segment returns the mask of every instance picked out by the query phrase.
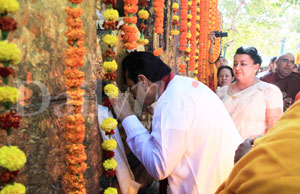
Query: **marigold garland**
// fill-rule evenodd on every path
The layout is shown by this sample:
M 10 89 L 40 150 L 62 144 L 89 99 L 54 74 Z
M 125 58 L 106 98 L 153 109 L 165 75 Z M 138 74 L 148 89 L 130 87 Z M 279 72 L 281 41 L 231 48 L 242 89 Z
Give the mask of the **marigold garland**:
M 114 48 L 118 43 L 118 32 L 114 32 L 111 30 L 117 30 L 118 19 L 119 15 L 117 10 L 113 8 L 115 2 L 111 0 L 107 0 L 104 2 L 108 11 L 105 18 L 106 20 L 103 26 L 110 32 L 103 37 L 103 42 L 108 46 L 104 53 L 105 59 L 102 68 L 105 74 L 104 77 L 106 79 L 104 83 L 106 84 L 103 89 L 104 91 L 103 105 L 111 108 L 111 106 L 109 98 L 117 98 L 119 90 L 113 83 L 116 79 L 116 72 L 118 68 L 118 64 L 114 58 L 115 56 Z M 128 49 L 135 49 L 136 47 L 132 48 L 132 45 L 127 44 L 135 43 L 137 30 L 133 25 L 137 23 L 137 18 L 132 14 L 135 14 L 137 10 L 137 0 L 124 0 L 124 6 L 125 16 L 123 21 L 127 23 L 122 26 L 121 37 L 124 42 L 124 47 Z M 105 131 L 105 135 L 109 135 L 109 140 L 103 140 L 102 147 L 106 156 L 114 157 L 113 149 L 116 149 L 118 143 L 111 137 L 118 123 L 115 119 L 109 117 L 102 122 L 100 128 Z M 104 169 L 104 173 L 107 178 L 110 178 L 110 182 L 111 182 L 116 173 L 116 169 L 110 170 Z
M 146 45 L 150 42 L 149 41 L 148 39 L 145 39 L 145 37 L 144 33 L 147 28 L 147 26 L 145 22 L 149 17 L 149 13 L 147 9 L 146 11 L 146 8 L 148 5 L 147 1 L 141 1 L 140 3 L 139 1 L 139 5 L 143 8 L 141 9 L 140 9 L 138 13 L 138 18 L 139 16 L 140 22 L 139 29 L 141 33 L 140 32 L 140 36 L 138 40 L 137 38 L 137 43 L 141 45 Z
M 188 31 L 187 24 L 188 6 L 188 0 L 181 0 L 181 4 L 180 19 L 181 19 L 180 26 L 180 45 L 179 50 L 181 51 L 185 51 L 187 46 L 187 35 Z
M 14 69 L 9 65 L 15 65 L 21 62 L 22 55 L 20 50 L 16 44 L 8 42 L 6 40 L 10 32 L 11 32 L 17 29 L 17 22 L 11 17 L 7 16 L 7 14 L 17 11 L 19 8 L 19 3 L 14 0 L 0 0 L 0 27 L 2 40 L 0 42 L 0 63 L 2 63 L 3 67 L 0 67 L 0 75 L 2 78 L 4 86 L 0 86 L 0 103 L 4 105 L 5 111 L 0 114 L 0 129 L 6 130 L 8 141 L 9 146 L 3 145 L 0 149 L 0 166 L 2 170 L 0 170 L 0 179 L 1 187 L 0 194 L 25 194 L 26 190 L 25 186 L 19 183 L 14 182 L 21 168 L 25 165 L 26 161 L 26 156 L 23 151 L 16 146 L 10 146 L 10 135 L 13 129 L 18 129 L 20 125 L 21 119 L 16 110 L 11 109 L 11 104 L 16 104 L 19 97 L 21 93 L 18 89 L 14 87 L 8 86 L 10 80 L 9 80 L 8 76 L 10 75 L 14 76 Z
M 137 45 L 137 30 L 134 25 L 136 24 L 136 17 L 135 15 L 138 10 L 138 5 L 137 7 L 138 0 L 124 0 L 124 6 L 125 18 L 127 18 L 123 21 L 126 22 L 122 27 L 121 30 L 121 38 L 122 38 L 124 42 L 124 46 L 127 50 L 129 52 L 133 51 L 136 49 Z
M 68 194 L 73 194 L 77 193 L 84 194 L 86 193 L 85 185 L 85 181 L 82 173 L 87 169 L 87 164 L 84 162 L 87 158 L 84 147 L 82 143 L 85 137 L 85 133 L 84 118 L 81 114 L 84 102 L 84 98 L 85 91 L 81 87 L 84 81 L 84 73 L 76 68 L 81 67 L 85 65 L 85 58 L 86 50 L 84 47 L 84 39 L 85 33 L 83 29 L 83 23 L 80 18 L 84 12 L 83 9 L 75 7 L 79 4 L 83 2 L 83 0 L 68 0 L 73 6 L 65 8 L 67 14 L 66 21 L 68 28 L 65 33 L 69 47 L 66 49 L 65 56 L 65 60 L 66 68 L 64 72 L 67 98 L 67 107 L 75 114 L 72 114 L 65 116 L 65 127 L 66 131 L 64 136 L 67 143 L 66 148 L 67 152 L 66 157 L 67 165 L 67 172 L 63 178 L 66 189 Z

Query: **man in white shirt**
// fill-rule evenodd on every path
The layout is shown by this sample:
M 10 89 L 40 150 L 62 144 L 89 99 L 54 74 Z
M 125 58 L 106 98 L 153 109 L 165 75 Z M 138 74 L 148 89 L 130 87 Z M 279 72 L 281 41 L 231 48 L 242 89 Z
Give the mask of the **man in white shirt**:
M 129 55 L 123 60 L 122 64 L 123 72 L 125 72 L 126 82 L 136 100 L 146 107 L 157 101 L 154 111 L 151 134 L 146 130 L 138 119 L 134 114 L 129 104 L 122 95 L 113 103 L 114 109 L 126 132 L 127 136 L 127 142 L 131 150 L 146 168 L 150 175 L 159 180 L 168 178 L 170 189 L 173 194 L 209 194 L 214 193 L 220 184 L 227 178 L 234 164 L 234 154 L 237 147 L 242 141 L 228 113 L 223 104 L 219 99 L 210 89 L 200 82 L 187 77 L 175 76 L 171 73 L 171 69 L 159 58 L 150 53 L 144 52 L 136 52 Z

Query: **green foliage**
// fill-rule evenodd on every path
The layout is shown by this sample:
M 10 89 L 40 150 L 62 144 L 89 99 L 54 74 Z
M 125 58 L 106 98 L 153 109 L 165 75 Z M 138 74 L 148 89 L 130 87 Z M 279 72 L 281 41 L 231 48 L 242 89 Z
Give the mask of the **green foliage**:
M 263 58 L 264 65 L 268 65 L 268 60 L 273 56 L 279 56 L 281 49 L 282 39 L 286 39 L 284 47 L 286 52 L 298 53 L 300 50 L 299 46 L 300 44 L 300 4 L 298 0 L 219 0 L 219 9 L 222 14 L 223 20 L 223 31 L 227 31 L 230 35 L 222 40 L 224 46 L 228 46 L 226 50 L 226 58 L 232 63 L 234 54 L 237 48 L 241 46 L 253 46 L 257 48 Z M 242 1 L 243 2 L 238 11 L 237 10 Z M 234 22 L 233 19 L 236 14 Z

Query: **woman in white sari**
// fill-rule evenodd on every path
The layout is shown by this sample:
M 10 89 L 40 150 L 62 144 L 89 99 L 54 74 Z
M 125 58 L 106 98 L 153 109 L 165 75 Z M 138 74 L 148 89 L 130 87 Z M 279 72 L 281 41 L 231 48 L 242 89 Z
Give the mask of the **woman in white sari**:
M 234 59 L 234 64 L 233 69 L 236 81 L 227 86 L 222 87 L 217 89 L 217 95 L 221 98 L 232 118 L 240 134 L 244 139 L 249 138 L 254 138 L 267 132 L 282 115 L 282 106 L 283 108 L 282 94 L 277 86 L 261 81 L 256 78 L 256 74 L 262 62 L 262 60 L 255 47 L 240 47 L 236 52 Z

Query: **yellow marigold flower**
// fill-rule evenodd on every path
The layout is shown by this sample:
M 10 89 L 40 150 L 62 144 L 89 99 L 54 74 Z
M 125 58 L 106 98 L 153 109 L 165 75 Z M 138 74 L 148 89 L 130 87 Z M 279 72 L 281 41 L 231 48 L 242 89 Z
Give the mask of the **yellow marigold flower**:
M 198 74 L 198 70 L 196 70 L 195 69 L 194 74 Z
M 12 64 L 16 64 L 20 63 L 22 55 L 20 50 L 17 46 L 17 45 L 13 43 L 9 43 L 6 41 L 0 41 L 0 61 L 6 61 L 11 63 Z
M 119 20 L 119 14 L 117 10 L 113 9 L 106 9 L 104 12 L 105 21 L 106 20 L 110 20 L 115 21 Z
M 187 25 L 189 27 L 191 27 L 191 22 L 188 22 Z
M 188 1 L 188 6 L 192 6 L 192 1 Z
M 6 184 L 4 188 L 0 191 L 0 194 L 24 194 L 26 193 L 26 189 L 25 186 L 19 183 L 15 183 L 11 184 Z
M 191 36 L 191 33 L 188 33 L 187 36 L 187 38 L 191 38 L 192 34 Z
M 138 12 L 138 17 L 141 19 L 147 20 L 149 17 L 149 12 L 147 10 L 143 10 L 143 9 Z
M 195 56 L 195 59 L 199 59 L 199 56 Z
M 107 72 L 115 72 L 118 68 L 118 66 L 115 60 L 111 61 L 105 61 L 103 65 L 103 69 Z
M 200 24 L 196 24 L 196 27 L 199 31 L 200 27 Z
M 173 3 L 172 5 L 172 9 L 178 9 L 179 8 L 179 4 L 177 3 Z
M 199 12 L 200 12 L 200 8 L 197 8 L 196 11 Z M 200 16 L 199 15 L 199 17 L 200 17 Z
M 109 170 L 115 170 L 117 166 L 117 162 L 112 158 L 110 159 L 108 159 L 103 162 L 103 166 L 106 171 Z
M 179 30 L 171 30 L 171 34 L 174 35 L 178 35 L 179 34 Z
M 194 79 L 197 80 L 198 80 L 198 77 L 195 76 Z
M 186 48 L 186 52 L 190 52 L 191 50 L 191 48 Z
M 9 102 L 15 104 L 17 101 L 18 97 L 20 94 L 19 90 L 16 88 L 8 86 L 3 86 L 5 87 L 0 87 L 0 102 Z
M 109 46 L 111 47 L 115 46 L 118 42 L 118 37 L 113 35 L 107 34 L 103 37 L 103 39 L 104 43 Z
M 104 194 L 118 194 L 118 193 L 117 189 L 112 187 L 108 187 L 104 192 Z
M 195 1 L 198 3 L 200 3 L 200 0 Z
M 191 58 L 187 57 L 186 56 L 185 61 L 189 61 L 190 59 Z
M 18 10 L 19 9 L 19 5 L 18 1 L 14 0 L 0 0 L 0 14 L 4 14 L 6 12 L 14 12 Z
M 197 30 L 196 35 L 197 36 L 201 35 L 200 34 Z
M 111 151 L 116 149 L 117 145 L 117 144 L 116 140 L 112 139 L 108 139 L 110 140 L 104 140 L 102 144 L 102 148 L 107 151 Z
M 23 151 L 21 150 L 16 146 L 12 146 L 6 147 L 8 146 L 2 146 L 0 149 L 0 166 L 7 169 L 12 172 L 15 171 L 19 170 L 25 165 L 26 161 L 26 157 Z
M 147 39 L 138 39 L 137 42 L 139 45 L 147 45 L 149 42 L 149 40 Z
M 112 131 L 113 130 L 117 127 L 118 123 L 117 120 L 110 117 L 109 117 L 105 119 L 102 123 L 100 127 L 103 131 L 108 132 Z
M 192 19 L 192 15 L 190 14 L 188 14 L 187 17 L 188 19 Z
M 113 84 L 107 84 L 104 88 L 104 93 L 109 97 L 113 98 L 117 98 L 119 93 L 118 88 Z
M 199 54 L 199 49 L 196 49 L 196 53 Z
M 200 16 L 197 15 L 196 18 L 196 20 L 200 20 Z
M 198 68 L 198 63 L 196 63 L 195 67 Z
M 175 15 L 173 15 L 172 18 L 172 20 L 179 21 L 179 16 Z

